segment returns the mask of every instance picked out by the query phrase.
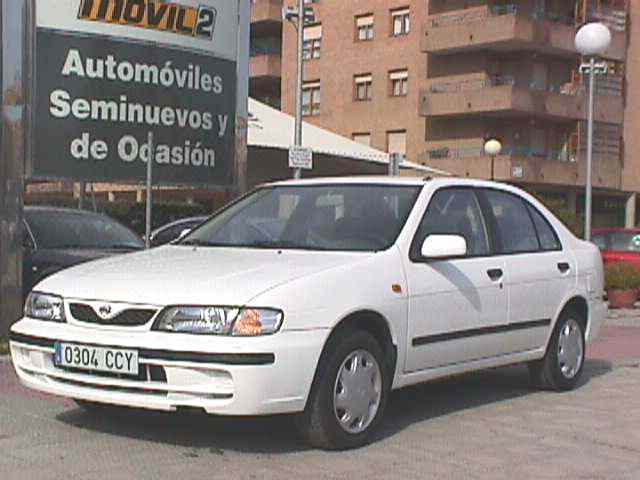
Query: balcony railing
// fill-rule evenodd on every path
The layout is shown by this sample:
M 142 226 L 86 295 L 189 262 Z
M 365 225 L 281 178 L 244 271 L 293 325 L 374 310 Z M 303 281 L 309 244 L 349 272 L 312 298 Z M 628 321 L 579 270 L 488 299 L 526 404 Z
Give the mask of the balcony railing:
M 539 150 L 532 147 L 522 146 L 516 147 L 507 147 L 502 150 L 501 155 L 525 158 L 535 158 L 547 160 L 566 161 L 576 161 L 577 152 L 566 149 L 551 150 Z M 489 157 L 482 147 L 467 147 L 459 148 L 446 146 L 425 150 L 425 156 L 427 160 L 457 159 Z
M 427 26 L 433 28 L 446 27 L 456 25 L 462 25 L 474 22 L 485 20 L 490 17 L 497 17 L 501 16 L 523 14 L 522 11 L 517 4 L 508 4 L 506 5 L 486 6 L 466 9 L 458 11 L 430 16 L 427 21 Z M 575 18 L 549 12 L 534 12 L 529 15 L 536 20 L 544 20 L 570 26 L 574 26 L 576 22 Z
M 474 78 L 455 81 L 445 81 L 436 83 L 432 83 L 428 90 L 432 93 L 454 93 L 466 91 L 480 90 L 482 89 L 505 85 L 515 85 L 515 80 L 513 76 L 505 75 L 493 75 L 482 78 Z
M 523 87 L 538 91 L 546 91 L 563 95 L 581 95 L 586 93 L 586 87 L 581 76 L 575 72 L 572 76 L 571 80 L 567 82 L 554 83 L 544 86 L 540 85 L 533 80 L 527 84 L 519 84 L 512 75 L 488 75 L 484 78 L 474 78 L 452 81 L 433 82 L 429 87 L 429 92 L 434 94 L 443 93 L 454 93 L 478 90 L 507 85 Z M 623 96 L 624 92 L 624 77 L 617 75 L 609 75 L 607 76 L 598 78 L 596 85 L 596 94 L 599 96 Z

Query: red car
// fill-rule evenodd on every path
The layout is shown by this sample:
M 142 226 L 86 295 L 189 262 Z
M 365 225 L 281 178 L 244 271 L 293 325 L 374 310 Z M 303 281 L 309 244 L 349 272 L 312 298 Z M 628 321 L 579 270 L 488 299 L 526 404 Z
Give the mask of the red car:
M 592 236 L 592 241 L 600 248 L 605 266 L 613 263 L 620 262 L 630 263 L 640 269 L 640 229 L 607 228 L 605 229 L 594 229 Z

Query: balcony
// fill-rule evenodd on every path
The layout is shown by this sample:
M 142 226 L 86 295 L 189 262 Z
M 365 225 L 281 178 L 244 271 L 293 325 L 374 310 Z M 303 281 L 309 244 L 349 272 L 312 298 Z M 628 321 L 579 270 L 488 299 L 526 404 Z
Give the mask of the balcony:
M 282 0 L 251 0 L 251 23 L 254 24 L 263 22 L 272 23 L 282 23 L 282 10 L 283 4 Z
M 421 51 L 440 55 L 483 50 L 491 50 L 502 52 L 527 50 L 545 54 L 571 57 L 577 55 L 574 45 L 575 23 L 573 19 L 556 17 L 536 18 L 527 13 L 520 12 L 517 5 L 508 5 L 497 7 L 484 6 L 428 16 L 422 30 Z M 624 60 L 626 56 L 626 31 L 614 31 L 612 44 L 604 57 L 616 60 Z
M 478 73 L 440 78 L 431 80 L 427 88 L 421 90 L 420 113 L 424 116 L 435 118 L 465 116 L 530 116 L 561 120 L 586 120 L 586 97 L 585 90 L 580 83 L 569 83 L 552 87 L 548 90 L 540 90 L 531 85 L 523 86 L 517 85 L 513 77 Z M 622 95 L 598 95 L 595 120 L 601 122 L 620 124 L 623 120 L 624 104 Z
M 279 83 L 281 77 L 282 67 L 281 55 L 276 53 L 266 53 L 262 54 L 257 54 L 250 58 L 250 79 L 263 79 L 267 80 L 270 79 L 277 80 Z
M 492 179 L 496 181 L 564 186 L 585 186 L 585 151 L 582 149 L 571 152 L 551 151 L 541 154 L 524 147 L 514 149 L 506 148 L 505 154 L 497 156 L 494 160 L 483 152 L 481 138 L 474 142 L 448 142 L 429 142 L 426 149 L 421 156 L 420 162 L 432 167 L 446 171 L 455 176 L 483 179 Z M 599 188 L 620 189 L 622 181 L 622 167 L 620 150 L 615 148 L 608 151 L 594 152 L 593 173 L 593 186 Z

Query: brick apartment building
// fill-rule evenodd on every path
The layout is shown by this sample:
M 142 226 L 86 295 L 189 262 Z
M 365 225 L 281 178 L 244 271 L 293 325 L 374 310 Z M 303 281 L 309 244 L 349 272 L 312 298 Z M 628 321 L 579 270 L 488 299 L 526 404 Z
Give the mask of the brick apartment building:
M 316 22 L 305 27 L 305 56 L 303 106 L 305 120 L 381 150 L 406 154 L 407 159 L 459 175 L 512 182 L 581 210 L 583 201 L 586 145 L 586 88 L 578 69 L 581 59 L 573 46 L 576 28 L 589 21 L 604 21 L 613 32 L 613 42 L 605 56 L 610 68 L 608 76 L 598 80 L 594 153 L 594 225 L 636 224 L 635 192 L 640 191 L 640 138 L 640 92 L 630 86 L 640 83 L 640 33 L 631 34 L 631 26 L 640 24 L 640 4 L 624 0 L 318 0 L 306 0 L 314 9 Z M 295 112 L 296 32 L 293 25 L 281 19 L 281 0 L 254 0 L 252 19 L 251 95 L 291 113 Z M 503 153 L 493 160 L 482 151 L 486 139 L 496 137 L 503 143 Z M 295 0 L 285 0 L 284 5 L 296 6 Z

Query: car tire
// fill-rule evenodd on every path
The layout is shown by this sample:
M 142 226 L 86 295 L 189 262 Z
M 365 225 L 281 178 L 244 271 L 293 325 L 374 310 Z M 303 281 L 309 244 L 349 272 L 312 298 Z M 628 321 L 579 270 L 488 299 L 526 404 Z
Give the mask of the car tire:
M 558 391 L 564 391 L 574 389 L 579 381 L 583 371 L 585 359 L 585 344 L 584 319 L 575 311 L 570 309 L 563 312 L 558 319 L 544 357 L 537 361 L 529 362 L 528 366 L 531 380 L 534 385 L 539 388 Z
M 391 368 L 378 341 L 370 334 L 364 331 L 347 330 L 333 336 L 327 345 L 320 359 L 305 411 L 296 418 L 296 424 L 301 435 L 310 446 L 329 450 L 339 450 L 355 448 L 366 444 L 383 416 L 391 385 Z M 347 398 L 354 414 L 341 405 Z M 359 412 L 369 408 L 363 415 L 359 416 Z M 369 385 L 369 374 L 372 380 Z

